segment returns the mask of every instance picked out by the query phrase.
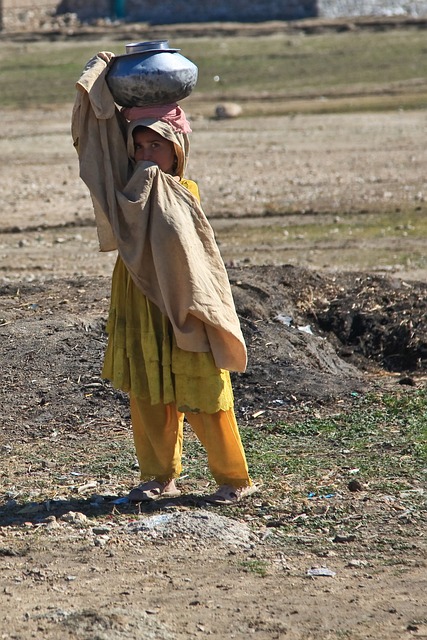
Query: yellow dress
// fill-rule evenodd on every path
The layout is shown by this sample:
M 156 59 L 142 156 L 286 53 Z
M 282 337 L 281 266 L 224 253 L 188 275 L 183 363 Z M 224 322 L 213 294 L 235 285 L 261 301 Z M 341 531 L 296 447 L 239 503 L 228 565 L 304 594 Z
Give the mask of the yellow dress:
M 205 353 L 185 351 L 177 346 L 169 320 L 135 285 L 122 260 L 119 255 L 113 272 L 110 310 L 107 324 L 108 344 L 105 356 L 102 375 L 111 381 L 114 386 L 152 405 L 175 403 L 179 411 L 197 413 L 202 412 L 211 414 L 221 410 L 226 412 L 233 407 L 233 395 L 229 372 L 217 368 L 211 353 Z M 182 179 L 181 183 L 199 199 L 198 188 L 196 182 Z

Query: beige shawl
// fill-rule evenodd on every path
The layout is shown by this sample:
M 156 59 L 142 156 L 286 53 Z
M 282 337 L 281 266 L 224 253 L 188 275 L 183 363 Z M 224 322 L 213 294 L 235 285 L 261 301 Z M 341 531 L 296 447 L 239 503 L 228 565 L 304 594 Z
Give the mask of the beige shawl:
M 106 63 L 96 56 L 85 69 L 77 84 L 78 91 L 72 117 L 72 137 L 79 156 L 80 176 L 89 188 L 93 203 L 101 251 L 118 250 L 136 285 L 170 319 L 179 347 L 185 350 L 199 352 L 211 351 L 219 368 L 243 372 L 246 367 L 246 349 L 235 307 L 226 270 L 219 252 L 212 229 L 198 201 L 186 188 L 151 163 L 139 162 L 128 181 L 129 161 L 126 143 L 126 123 L 120 116 L 105 80 Z

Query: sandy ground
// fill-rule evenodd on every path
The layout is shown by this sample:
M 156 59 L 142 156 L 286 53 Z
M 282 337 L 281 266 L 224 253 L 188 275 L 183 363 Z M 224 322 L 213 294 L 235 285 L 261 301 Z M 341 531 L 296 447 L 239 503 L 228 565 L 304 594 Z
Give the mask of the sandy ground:
M 427 269 L 424 247 L 425 237 L 417 232 L 417 224 L 425 218 L 427 190 L 425 171 L 427 156 L 422 133 L 426 124 L 426 112 L 308 116 L 218 121 L 191 112 L 194 132 L 189 175 L 199 183 L 205 211 L 212 221 L 225 261 L 240 264 L 294 264 L 324 269 L 335 268 L 373 270 L 425 281 Z M 109 274 L 115 256 L 96 255 L 97 242 L 93 227 L 90 201 L 84 185 L 78 179 L 76 157 L 69 138 L 70 107 L 35 114 L 28 110 L 20 113 L 19 124 L 11 111 L 3 111 L 0 125 L 2 221 L 3 231 L 19 230 L 19 236 L 2 233 L 1 251 L 4 279 L 16 277 L 22 272 L 25 278 L 46 273 L 55 276 L 69 274 L 69 264 L 73 263 L 73 274 Z M 371 214 L 387 213 L 388 224 L 374 238 L 357 235 L 358 228 Z M 306 237 L 303 226 L 331 224 L 329 237 L 318 240 L 312 232 Z M 399 225 L 402 212 L 410 213 L 409 223 Z M 406 261 L 397 263 L 398 254 L 406 254 Z M 244 224 L 244 230 L 236 225 L 236 218 Z M 340 224 L 351 228 L 346 234 Z
M 184 500 L 141 510 L 112 503 L 137 478 L 134 468 L 117 475 L 108 472 L 114 448 L 130 441 L 127 399 L 100 380 L 99 371 L 105 340 L 103 329 L 108 308 L 109 279 L 115 256 L 99 254 L 89 197 L 77 174 L 77 161 L 69 135 L 70 108 L 41 112 L 0 112 L 0 189 L 2 204 L 0 216 L 0 326 L 2 346 L 2 388 L 0 543 L 0 638 L 73 638 L 86 640 L 216 638 L 302 639 L 398 639 L 427 637 L 425 530 L 422 518 L 409 515 L 404 497 L 342 492 L 330 503 L 339 525 L 356 533 L 337 545 L 328 531 L 297 528 L 304 505 L 289 505 L 266 486 L 245 504 L 220 511 L 207 508 L 202 498 L 209 484 L 182 481 Z M 193 113 L 193 145 L 189 175 L 199 183 L 206 212 L 211 219 L 229 272 L 249 351 L 249 374 L 235 380 L 236 404 L 240 423 L 257 425 L 254 415 L 275 419 L 279 403 L 289 404 L 289 418 L 297 420 L 306 405 L 327 411 L 370 387 L 380 388 L 408 374 L 417 387 L 426 383 L 426 283 L 425 238 L 415 231 L 425 212 L 426 179 L 425 112 L 398 113 L 214 121 Z M 355 227 L 368 216 L 383 216 L 386 211 L 392 220 L 390 230 L 374 238 L 343 238 L 339 230 L 326 241 L 301 232 L 301 224 L 351 220 Z M 133 522 L 170 514 L 200 514 L 197 527 L 153 524 L 153 530 L 137 533 L 128 527 Z M 105 473 L 95 481 L 78 465 L 106 450 Z M 343 329 L 357 315 L 368 320 L 356 347 Z M 317 337 L 290 329 L 273 318 L 286 312 L 297 326 L 309 323 Z M 410 322 L 413 329 L 387 352 L 387 337 L 401 336 L 397 328 Z M 274 506 L 289 528 L 266 526 Z M 413 229 L 399 228 L 399 212 L 411 211 Z M 332 569 L 333 576 L 309 576 L 311 567 Z M 383 327 L 381 348 L 375 347 L 379 328 Z

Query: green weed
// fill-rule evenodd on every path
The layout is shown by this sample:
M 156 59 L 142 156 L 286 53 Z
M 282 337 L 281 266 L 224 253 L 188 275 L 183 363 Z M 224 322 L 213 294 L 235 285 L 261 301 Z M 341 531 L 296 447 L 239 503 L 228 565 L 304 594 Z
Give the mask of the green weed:
M 427 460 L 427 392 L 422 390 L 409 395 L 399 395 L 371 396 L 359 399 L 346 411 L 324 418 L 309 417 L 303 420 L 264 426 L 259 429 L 244 429 L 243 438 L 254 475 L 278 486 L 287 482 L 298 490 L 303 487 L 304 492 L 312 491 L 319 495 L 332 492 L 343 487 L 351 477 L 349 470 L 358 468 L 358 476 L 373 488 L 400 490 L 411 481 L 422 480 Z M 325 483 L 325 476 L 332 478 L 334 482 Z
M 267 562 L 257 559 L 253 559 L 255 560 L 250 560 L 242 561 L 240 564 L 243 569 L 246 573 L 252 573 L 261 577 L 266 577 L 268 571 L 268 567 Z

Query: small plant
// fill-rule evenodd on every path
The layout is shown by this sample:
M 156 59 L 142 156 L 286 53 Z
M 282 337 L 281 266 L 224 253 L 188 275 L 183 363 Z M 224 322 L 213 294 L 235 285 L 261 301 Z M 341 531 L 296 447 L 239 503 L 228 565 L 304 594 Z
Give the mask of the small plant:
M 268 567 L 267 562 L 257 559 L 247 560 L 240 563 L 244 571 L 248 573 L 253 573 L 261 577 L 266 577 L 268 571 Z

